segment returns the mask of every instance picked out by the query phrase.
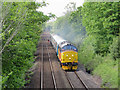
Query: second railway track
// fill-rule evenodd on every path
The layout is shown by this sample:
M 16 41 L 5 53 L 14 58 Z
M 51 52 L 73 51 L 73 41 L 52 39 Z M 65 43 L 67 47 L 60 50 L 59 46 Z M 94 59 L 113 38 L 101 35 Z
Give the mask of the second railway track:
M 50 53 L 48 49 L 48 48 L 47 44 L 46 47 L 48 52 L 49 60 L 51 70 L 52 76 L 53 81 L 55 90 L 57 90 L 57 86 L 55 78 L 54 72 L 52 64 L 50 57 L 50 56 L 49 52 Z
M 48 47 L 46 39 L 43 38 L 43 40 L 42 38 L 43 42 L 41 46 L 43 46 L 40 48 L 42 48 L 41 52 L 42 52 L 41 56 L 42 54 L 41 59 L 41 90 L 45 88 L 55 88 L 55 90 L 57 90 L 57 85 L 56 84 L 55 77 L 52 64 L 51 61 L 50 56 L 49 52 L 50 54 Z
M 85 90 L 89 90 L 88 87 L 80 77 L 77 73 L 76 71 L 72 72 L 70 72 L 64 71 L 64 72 L 69 83 L 72 89 L 77 88 L 83 88 Z
M 76 71 L 74 72 L 75 74 L 81 82 L 85 88 L 87 90 L 89 90 L 87 85 L 86 84 L 80 77 L 77 73 Z
M 77 88 L 81 88 L 85 90 L 89 90 L 90 86 L 89 88 L 86 84 L 87 81 L 86 80 L 84 84 L 84 80 L 86 79 L 82 80 L 81 75 L 79 72 L 75 71 L 66 71 L 62 70 L 61 66 L 60 68 L 60 64 L 57 60 L 56 52 L 55 51 L 49 41 L 48 42 L 49 36 L 45 37 L 47 36 L 44 34 L 40 37 L 42 38 L 41 40 L 41 44 L 39 46 L 41 55 L 40 53 L 39 57 L 41 57 L 40 60 L 40 84 L 41 90 L 44 90 L 44 88 L 52 88 L 52 89 L 54 88 L 56 90 L 59 88 L 70 88 L 72 89 Z

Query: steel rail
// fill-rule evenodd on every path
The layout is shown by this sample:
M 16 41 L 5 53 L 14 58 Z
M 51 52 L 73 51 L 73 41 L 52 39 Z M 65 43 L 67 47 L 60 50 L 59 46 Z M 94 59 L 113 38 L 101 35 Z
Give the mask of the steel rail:
M 79 76 L 75 70 L 74 72 L 75 74 L 81 82 L 85 88 L 87 90 L 89 90 L 88 86 L 84 83 L 84 82 Z
M 42 45 L 42 49 L 41 62 L 41 90 L 43 90 L 43 43 Z
M 55 78 L 54 72 L 51 60 L 50 61 L 50 56 L 47 44 L 46 47 L 47 48 L 48 54 L 50 65 L 52 76 L 53 81 L 55 89 L 56 90 L 57 90 L 57 86 Z
M 66 77 L 72 89 L 75 88 L 70 80 L 69 76 L 68 76 L 66 71 L 64 71 Z

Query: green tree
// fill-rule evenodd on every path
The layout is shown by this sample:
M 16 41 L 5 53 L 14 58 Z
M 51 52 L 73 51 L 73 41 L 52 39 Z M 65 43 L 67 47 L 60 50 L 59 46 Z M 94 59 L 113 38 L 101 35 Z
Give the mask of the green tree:
M 2 53 L 2 75 L 3 81 L 2 79 L 3 87 L 4 88 L 19 88 L 24 87 L 24 84 L 28 82 L 26 81 L 25 80 L 25 74 L 29 68 L 33 65 L 34 57 L 34 51 L 35 53 L 37 43 L 40 36 L 39 36 L 42 31 L 42 24 L 48 20 L 49 20 L 49 17 L 45 15 L 41 12 L 37 12 L 36 10 L 40 5 L 40 7 L 45 6 L 45 5 L 44 1 L 42 4 L 38 4 L 34 2 L 4 2 L 2 6 L 3 10 L 2 9 L 3 16 L 2 20 L 3 28 L 1 35 L 2 35 L 3 41 L 2 46 L 3 46 L 1 51 L 0 53 Z M 6 12 L 7 10 L 7 14 Z
M 84 26 L 86 27 L 87 35 L 93 35 L 96 39 L 95 50 L 97 54 L 107 55 L 105 54 L 109 52 L 109 47 L 112 42 L 114 37 L 118 36 L 119 29 L 118 27 L 119 25 L 118 21 L 119 23 L 118 15 L 119 11 L 118 13 L 118 4 L 120 3 L 116 2 L 111 2 L 107 3 L 105 2 L 101 3 L 97 3 L 87 2 L 88 3 L 84 3 L 82 11 L 83 21 Z

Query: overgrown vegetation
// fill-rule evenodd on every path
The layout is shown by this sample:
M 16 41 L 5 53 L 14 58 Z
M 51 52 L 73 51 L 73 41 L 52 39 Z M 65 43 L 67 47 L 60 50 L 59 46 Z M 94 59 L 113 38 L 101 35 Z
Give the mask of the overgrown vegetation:
M 42 26 L 48 19 L 49 21 L 49 17 L 45 15 L 41 12 L 37 12 L 36 9 L 39 7 L 45 6 L 46 5 L 44 1 L 40 4 L 33 2 L 5 2 L 3 3 L 2 4 L 2 15 L 3 13 L 2 22 L 3 29 L 1 34 L 0 35 L 2 35 L 2 49 L 0 52 L 1 54 L 2 52 L 2 75 L 1 74 L 0 77 L 2 76 L 2 86 L 4 88 L 19 88 L 24 87 L 24 83 L 25 84 L 29 81 L 25 81 L 25 74 L 29 68 L 33 65 L 34 57 L 34 53 L 36 50 L 36 45 L 40 36 L 41 31 L 42 33 Z
M 79 49 L 79 60 L 86 68 L 92 72 L 92 74 L 100 76 L 102 79 L 102 87 L 117 88 L 118 86 L 118 60 L 120 60 L 120 54 L 118 40 L 119 34 L 119 19 L 118 14 L 119 16 L 118 6 L 120 3 L 120 2 L 87 2 L 83 4 L 83 7 L 78 7 L 76 11 L 75 6 L 75 4 L 74 3 L 70 3 L 72 7 L 69 7 L 68 10 L 64 16 L 58 18 L 55 22 L 46 25 L 52 30 L 52 31 L 60 35 L 66 39 L 74 43 Z

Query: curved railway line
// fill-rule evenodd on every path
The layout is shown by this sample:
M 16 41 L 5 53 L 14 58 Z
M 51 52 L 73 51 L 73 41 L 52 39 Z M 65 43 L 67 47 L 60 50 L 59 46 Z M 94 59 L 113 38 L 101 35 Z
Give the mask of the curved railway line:
M 87 83 L 83 81 L 81 77 L 79 73 L 78 75 L 78 71 L 66 71 L 62 70 L 62 67 L 61 69 L 60 64 L 57 59 L 56 53 L 51 44 L 50 43 L 49 41 L 48 43 L 49 36 L 45 34 L 44 34 L 40 37 L 42 38 L 41 41 L 40 45 L 38 45 L 39 54 L 38 57 L 40 57 L 38 63 L 39 61 L 40 70 L 39 68 L 40 75 L 39 73 L 40 80 L 37 81 L 40 81 L 40 85 L 39 85 L 41 89 L 42 90 L 45 88 L 54 88 L 56 90 L 59 88 L 72 88 L 70 89 L 79 88 L 83 88 L 85 90 L 90 90 L 88 89 L 92 87 L 89 87 L 89 84 L 85 84 Z M 34 84 L 33 87 L 37 86 L 36 85 L 36 83 L 31 83 Z M 37 79 L 36 75 L 35 76 Z M 34 81 L 33 79 L 32 81 Z

